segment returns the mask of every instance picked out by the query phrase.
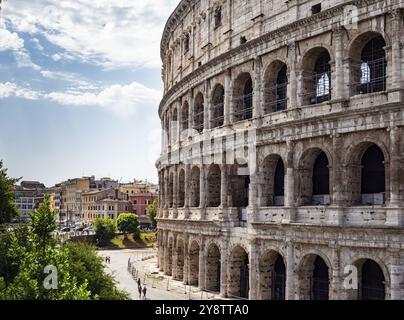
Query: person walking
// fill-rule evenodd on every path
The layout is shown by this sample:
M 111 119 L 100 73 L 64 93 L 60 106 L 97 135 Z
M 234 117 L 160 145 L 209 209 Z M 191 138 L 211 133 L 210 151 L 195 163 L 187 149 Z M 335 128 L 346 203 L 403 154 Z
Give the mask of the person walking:
M 142 292 L 142 288 L 140 284 L 138 287 L 139 297 L 140 300 L 141 298 Z
M 139 277 L 138 276 L 137 284 L 138 282 L 138 287 L 141 287 L 141 281 Z
M 145 285 L 143 288 L 143 298 L 146 299 L 146 295 L 147 289 Z

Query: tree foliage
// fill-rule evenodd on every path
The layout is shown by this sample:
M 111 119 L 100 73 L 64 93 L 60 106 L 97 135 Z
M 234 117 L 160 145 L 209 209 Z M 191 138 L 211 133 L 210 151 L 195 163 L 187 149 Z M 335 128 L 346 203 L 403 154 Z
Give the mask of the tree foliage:
M 20 180 L 18 179 L 13 179 L 8 177 L 6 168 L 3 168 L 3 163 L 0 159 L 0 224 L 7 223 L 11 221 L 13 217 L 18 216 L 18 213 L 15 202 L 15 194 L 13 189 L 15 184 Z
M 116 230 L 116 226 L 114 221 L 110 218 L 98 218 L 94 220 L 95 236 L 98 245 L 101 246 L 105 246 L 109 244 L 111 240 L 115 237 Z
M 87 287 L 91 294 L 91 299 L 108 300 L 127 300 L 131 297 L 127 293 L 116 288 L 116 282 L 113 276 L 104 271 L 103 259 L 96 254 L 96 248 L 90 244 L 84 243 L 70 243 L 66 245 L 68 249 L 72 276 L 76 277 L 79 283 L 83 283 L 87 281 Z
M 154 200 L 147 208 L 147 214 L 150 222 L 153 228 L 156 228 L 157 224 L 156 218 L 158 209 L 158 204 L 157 200 Z
M 128 233 L 132 233 L 135 237 L 139 237 L 140 232 L 139 230 L 139 226 L 138 215 L 131 213 L 123 213 L 118 216 L 117 222 L 117 226 L 118 230 L 124 233 L 124 237 L 126 238 Z
M 21 300 L 80 300 L 89 299 L 91 293 L 87 289 L 87 283 L 85 282 L 80 284 L 75 277 L 70 274 L 70 267 L 67 249 L 59 244 L 53 236 L 56 226 L 54 219 L 55 213 L 50 210 L 50 197 L 47 195 L 37 211 L 30 214 L 31 222 L 27 227 L 25 239 L 20 231 L 10 231 L 8 235 L 4 236 L 7 241 L 6 253 L 7 257 L 0 284 L 0 299 Z M 48 275 L 45 271 L 45 266 L 54 266 L 57 271 L 57 288 L 48 290 L 44 284 Z

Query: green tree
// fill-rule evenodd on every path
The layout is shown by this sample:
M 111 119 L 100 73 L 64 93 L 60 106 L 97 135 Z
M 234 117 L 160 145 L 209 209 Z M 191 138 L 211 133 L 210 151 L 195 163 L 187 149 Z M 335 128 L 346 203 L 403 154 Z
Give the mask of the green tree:
M 91 292 L 91 299 L 108 300 L 127 300 L 130 298 L 127 292 L 116 289 L 116 282 L 113 276 L 104 272 L 103 258 L 97 255 L 95 246 L 85 243 L 70 243 L 66 245 L 68 249 L 72 276 L 76 277 L 79 283 L 85 283 L 87 280 L 87 287 Z
M 157 200 L 155 200 L 146 208 L 148 217 L 153 229 L 155 229 L 157 225 L 156 217 L 158 209 L 158 204 Z
M 3 163 L 0 159 L 0 224 L 6 223 L 10 222 L 12 218 L 18 216 L 18 212 L 16 207 L 15 200 L 14 185 L 21 179 L 13 179 L 8 177 L 6 168 L 3 168 Z
M 55 213 L 50 210 L 50 198 L 47 194 L 39 209 L 30 214 L 31 222 L 28 227 L 25 239 L 21 239 L 15 231 L 10 231 L 9 240 L 9 248 L 6 255 L 10 258 L 11 266 L 15 266 L 18 268 L 14 276 L 12 268 L 10 274 L 12 278 L 8 280 L 8 284 L 3 278 L 0 282 L 0 299 L 21 300 L 21 299 L 38 300 L 80 300 L 89 299 L 91 293 L 87 289 L 87 282 L 79 284 L 76 278 L 70 274 L 71 267 L 69 263 L 68 250 L 59 244 L 52 235 L 56 228 L 55 217 Z M 54 266 L 57 271 L 57 288 L 53 289 L 49 289 L 45 287 L 44 282 L 49 274 L 44 272 L 46 266 Z M 28 245 L 23 245 L 25 241 Z
M 139 231 L 139 226 L 138 215 L 131 213 L 123 213 L 118 216 L 117 223 L 117 229 L 124 233 L 124 238 L 127 239 L 127 234 L 129 233 L 133 233 L 134 237 L 139 237 L 140 232 Z
M 114 222 L 111 218 L 97 218 L 94 223 L 95 233 L 95 237 L 98 245 L 103 246 L 105 246 L 109 244 L 111 240 L 115 237 L 116 230 L 116 226 Z

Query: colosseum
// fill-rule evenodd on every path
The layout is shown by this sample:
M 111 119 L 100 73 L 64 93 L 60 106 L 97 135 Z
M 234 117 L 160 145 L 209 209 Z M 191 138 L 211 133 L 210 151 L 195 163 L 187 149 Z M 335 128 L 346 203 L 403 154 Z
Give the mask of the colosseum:
M 157 163 L 160 189 L 158 221 L 158 267 L 167 275 L 203 290 L 217 292 L 223 297 L 238 299 L 304 300 L 349 299 L 404 299 L 404 219 L 404 37 L 403 0 L 285 0 L 182 0 L 168 19 L 161 40 L 162 75 L 164 83 L 164 95 L 159 107 L 162 130 L 162 151 Z

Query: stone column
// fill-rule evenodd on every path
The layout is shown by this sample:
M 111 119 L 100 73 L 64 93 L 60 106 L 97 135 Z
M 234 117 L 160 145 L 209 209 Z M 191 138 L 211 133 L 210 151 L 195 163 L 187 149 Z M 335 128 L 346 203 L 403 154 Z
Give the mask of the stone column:
M 296 298 L 295 292 L 297 284 L 297 276 L 294 269 L 295 269 L 294 252 L 293 243 L 289 237 L 288 239 L 286 239 L 287 246 L 286 261 L 286 291 L 285 296 L 286 300 L 295 300 Z
M 285 190 L 285 207 L 288 208 L 289 213 L 287 219 L 285 219 L 290 221 L 288 222 L 293 222 L 295 219 L 295 185 L 296 173 L 294 167 L 293 161 L 294 149 L 294 143 L 291 141 L 287 141 L 287 151 L 286 167 Z
M 174 169 L 173 182 L 173 210 L 174 214 L 173 217 L 174 219 L 178 217 L 178 210 L 177 212 L 178 206 L 178 195 L 179 191 L 178 182 L 178 165 L 175 165 Z
M 188 283 L 189 285 L 189 268 L 190 270 L 189 263 L 189 255 L 188 246 L 189 236 L 186 234 L 184 234 L 184 273 L 183 271 L 184 276 L 183 283 L 187 285 Z
M 393 300 L 400 300 L 402 299 L 401 292 L 401 284 L 403 281 L 403 267 L 400 265 L 391 265 L 390 268 L 390 279 L 391 283 L 390 294 L 390 299 Z
M 182 125 L 182 109 L 181 100 L 178 100 L 177 115 L 177 142 L 181 141 Z
M 225 126 L 229 124 L 230 122 L 231 109 L 232 97 L 232 93 L 233 89 L 231 75 L 231 71 L 229 68 L 225 73 L 225 81 L 224 88 L 225 92 L 224 103 L 224 124 Z
M 341 294 L 341 285 L 342 287 L 343 280 L 340 274 L 341 273 L 340 266 L 340 253 L 338 247 L 335 245 L 331 245 L 333 246 L 332 255 L 332 270 L 333 271 L 329 270 L 330 274 L 330 299 L 333 300 L 337 300 L 342 299 Z
M 262 61 L 261 57 L 257 57 L 254 62 L 255 69 L 254 70 L 254 76 L 253 83 L 254 87 L 253 92 L 254 92 L 253 97 L 253 118 L 258 118 L 262 116 L 261 96 L 262 94 L 261 86 L 262 84 L 262 74 L 261 76 L 262 68 Z
M 168 167 L 165 171 L 165 176 L 164 180 L 165 184 L 165 208 L 168 209 L 169 207 L 169 172 Z
M 391 44 L 392 42 L 391 49 L 391 68 L 392 72 L 391 79 L 391 87 L 394 91 L 401 88 L 401 74 L 402 70 L 401 65 L 401 59 L 400 38 L 402 34 L 401 23 L 402 25 L 401 16 L 401 9 L 396 9 L 390 12 L 391 18 L 392 29 L 391 36 L 392 34 Z
M 221 278 L 220 287 L 220 296 L 224 298 L 228 297 L 227 296 L 227 286 L 228 282 L 227 281 L 228 261 L 228 254 L 227 249 L 228 251 L 227 244 L 228 244 L 227 239 L 222 239 L 221 261 L 221 275 L 220 280 Z
M 209 130 L 210 128 L 210 122 L 211 116 L 210 118 L 211 100 L 211 96 L 209 80 L 207 80 L 205 81 L 204 90 L 204 130 Z
M 258 176 L 256 172 L 254 172 L 250 175 L 249 196 L 248 217 L 248 221 L 249 223 L 255 221 L 255 217 L 257 213 L 258 207 Z
M 387 213 L 386 224 L 392 226 L 402 226 L 403 222 L 403 218 L 402 201 L 400 194 L 400 187 L 402 176 L 400 173 L 402 160 L 402 155 L 400 141 L 401 141 L 402 131 L 399 127 L 391 127 L 390 130 L 390 148 L 391 152 L 390 157 L 390 164 L 389 168 L 390 172 L 390 187 L 389 206 L 395 209 Z
M 190 164 L 186 163 L 188 164 L 185 164 L 185 181 L 184 194 L 185 192 L 184 201 L 184 206 L 185 208 L 189 208 L 190 200 Z
M 343 31 L 340 26 L 333 32 L 335 47 L 335 79 L 334 77 L 335 88 L 334 92 L 331 93 L 334 99 L 345 99 L 345 95 L 344 78 L 343 53 Z
M 259 245 L 256 243 L 252 242 L 250 245 L 249 266 L 249 283 L 250 287 L 249 294 L 249 299 L 252 300 L 256 300 L 258 299 L 259 283 Z
M 330 218 L 330 223 L 334 225 L 343 225 L 343 207 L 344 203 L 343 198 L 343 188 L 346 186 L 343 182 L 344 177 L 343 176 L 344 171 L 342 160 L 342 155 L 341 150 L 343 150 L 343 142 L 341 136 L 337 133 L 333 135 L 333 164 L 330 169 L 331 173 L 330 177 L 330 181 L 334 181 L 333 182 L 330 189 L 332 188 L 331 200 L 331 204 L 333 208 L 333 214 Z
M 297 107 L 297 84 L 296 63 L 296 44 L 297 43 L 293 42 L 288 45 L 289 76 L 288 93 L 289 99 L 287 108 L 290 109 Z
M 199 268 L 198 283 L 198 287 L 200 290 L 204 290 L 205 288 L 205 278 L 206 280 L 205 271 L 206 260 L 205 253 L 205 245 L 203 239 L 200 244 L 199 257 Z

